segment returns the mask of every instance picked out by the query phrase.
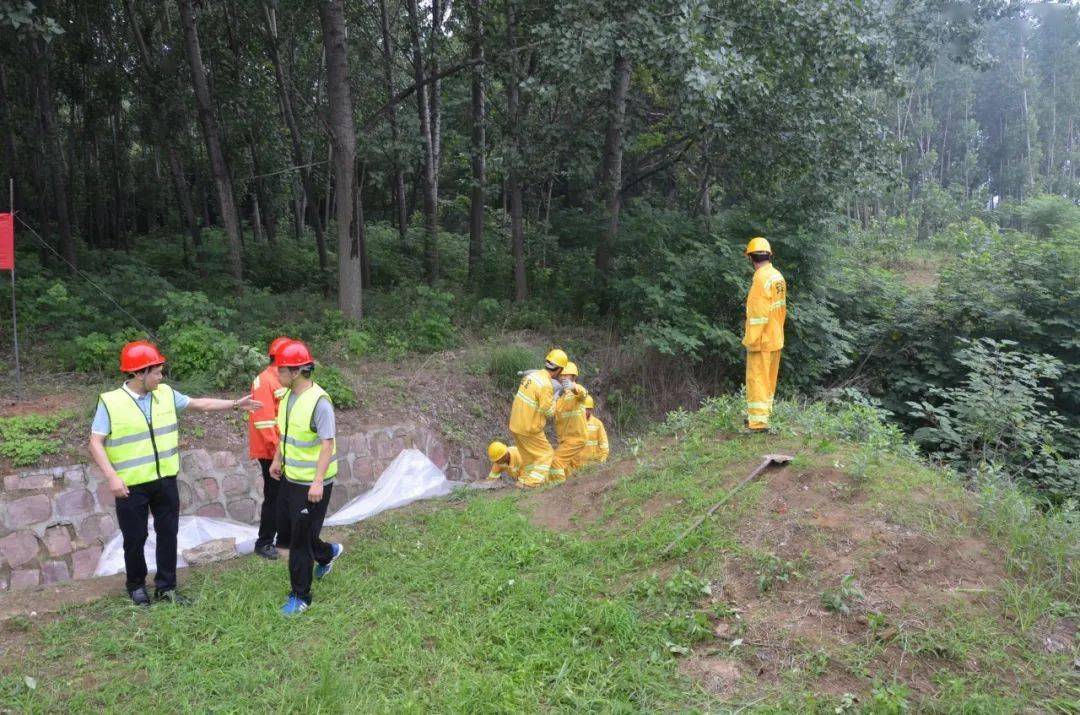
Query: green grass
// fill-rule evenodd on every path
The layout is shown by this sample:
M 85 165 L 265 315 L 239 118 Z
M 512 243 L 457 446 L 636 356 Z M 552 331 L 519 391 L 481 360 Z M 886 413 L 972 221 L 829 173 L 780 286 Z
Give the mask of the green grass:
M 808 589 L 813 607 L 822 588 L 833 588 L 846 603 L 856 598 L 835 581 L 821 582 L 808 556 L 779 555 L 743 541 L 743 529 L 760 519 L 771 496 L 765 482 L 752 483 L 662 559 L 664 548 L 739 479 L 762 451 L 797 449 L 807 429 L 835 442 L 835 453 L 800 455 L 799 470 L 821 469 L 859 450 L 844 440 L 860 430 L 865 440 L 885 438 L 852 416 L 822 414 L 816 426 L 792 407 L 768 447 L 752 439 L 717 439 L 739 419 L 737 406 L 718 400 L 694 416 L 677 416 L 643 445 L 635 470 L 610 487 L 596 521 L 582 521 L 572 532 L 556 533 L 531 522 L 528 505 L 556 494 L 492 496 L 463 493 L 341 531 L 349 550 L 327 580 L 316 584 L 313 609 L 290 621 L 277 614 L 287 592 L 286 567 L 250 558 L 221 569 L 194 571 L 185 585 L 198 606 L 137 611 L 117 597 L 70 609 L 53 620 L 10 620 L 2 629 L 24 656 L 0 659 L 0 709 L 31 712 L 143 710 L 150 701 L 165 710 L 348 712 L 722 711 L 747 706 L 745 712 L 900 712 L 902 707 L 941 712 L 1008 712 L 1027 707 L 1065 712 L 1077 694 L 1070 654 L 1046 655 L 1033 635 L 1051 614 L 1076 614 L 1078 593 L 1068 591 L 1069 574 L 1048 542 L 1073 535 L 1068 524 L 1026 513 L 1037 534 L 1020 540 L 1009 527 L 988 532 L 956 510 L 954 501 L 975 500 L 947 487 L 948 477 L 904 460 L 902 444 L 885 445 L 854 482 L 873 509 L 896 516 L 893 522 L 944 538 L 981 533 L 1010 551 L 1016 577 L 982 597 L 900 613 L 867 613 L 865 633 L 843 641 L 792 637 L 781 656 L 786 664 L 775 681 L 755 680 L 756 646 L 718 640 L 712 634 L 717 620 L 733 624 L 731 638 L 742 638 L 760 613 L 741 613 L 723 589 L 735 566 L 770 577 L 753 607 L 765 614 L 793 589 Z M 680 660 L 718 652 L 743 664 L 741 688 L 723 699 L 679 673 Z M 825 692 L 819 684 L 827 677 L 856 678 L 855 694 Z M 989 519 L 994 507 L 1016 516 L 984 493 L 976 519 Z M 940 488 L 941 500 L 905 500 L 903 496 Z M 912 666 L 924 676 L 919 690 L 905 678 Z M 830 614 L 838 631 L 855 616 Z

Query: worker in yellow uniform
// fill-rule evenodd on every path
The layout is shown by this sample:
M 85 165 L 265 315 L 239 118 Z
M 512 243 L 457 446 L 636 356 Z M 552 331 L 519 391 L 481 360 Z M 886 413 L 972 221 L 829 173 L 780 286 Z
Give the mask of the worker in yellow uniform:
M 551 481 L 563 481 L 575 469 L 584 464 L 582 454 L 586 446 L 586 423 L 584 402 L 589 395 L 583 386 L 577 384 L 579 370 L 575 362 L 568 362 L 561 374 L 562 391 L 555 405 L 555 431 L 558 444 L 554 456 Z
M 784 325 L 786 317 L 786 285 L 784 277 L 772 264 L 772 248 L 764 237 L 754 237 L 748 244 L 745 252 L 754 267 L 753 281 L 747 298 L 745 328 L 743 344 L 747 351 L 746 384 L 747 410 L 747 427 L 753 432 L 766 432 L 769 427 L 782 349 L 784 345 Z
M 523 473 L 523 465 L 520 450 L 516 447 L 509 447 L 501 441 L 494 441 L 489 444 L 487 450 L 492 466 L 487 479 L 492 480 L 499 479 L 502 474 L 506 474 L 517 481 L 521 480 Z
M 595 402 L 591 395 L 584 399 L 586 422 L 586 447 L 583 453 L 583 463 L 602 463 L 607 461 L 609 453 L 609 446 L 608 437 L 604 425 L 595 415 Z
M 558 378 L 569 361 L 565 351 L 554 349 L 546 356 L 544 369 L 531 371 L 524 376 L 513 401 L 509 423 L 509 429 L 520 452 L 523 463 L 523 474 L 519 482 L 520 486 L 533 487 L 546 483 L 551 476 L 554 451 L 544 431 L 548 420 L 554 416 L 554 404 L 555 386 L 553 381 Z

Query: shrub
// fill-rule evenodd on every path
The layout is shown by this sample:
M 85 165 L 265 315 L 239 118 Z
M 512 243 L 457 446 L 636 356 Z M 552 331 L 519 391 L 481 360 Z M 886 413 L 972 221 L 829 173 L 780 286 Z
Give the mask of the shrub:
M 50 416 L 33 414 L 6 418 L 0 418 L 0 455 L 11 460 L 14 466 L 29 466 L 35 464 L 43 455 L 57 453 L 59 442 L 54 438 L 54 434 L 64 420 L 71 416 L 66 413 Z
M 376 342 L 375 337 L 369 332 L 362 330 L 357 330 L 349 329 L 346 333 L 345 338 L 346 346 L 349 354 L 355 357 L 362 357 L 373 352 Z
M 327 392 L 336 408 L 348 409 L 357 406 L 357 400 L 355 392 L 338 369 L 328 365 L 318 365 L 313 376 L 314 380 Z
M 114 374 L 118 368 L 119 354 L 124 344 L 130 341 L 146 337 L 136 329 L 107 334 L 95 332 L 74 338 L 70 343 L 66 341 L 60 345 L 58 351 L 61 361 L 65 366 L 80 372 Z
M 529 349 L 519 345 L 508 345 L 497 347 L 491 350 L 486 371 L 494 383 L 500 390 L 507 391 L 513 390 L 521 380 L 520 373 L 537 368 L 540 362 L 537 356 Z
M 1080 488 L 1080 461 L 1063 457 L 1059 445 L 1075 438 L 1075 431 L 1067 427 L 1064 417 L 1051 408 L 1053 393 L 1044 382 L 1061 376 L 1062 364 L 1053 357 L 1017 351 L 1015 341 L 984 338 L 976 341 L 961 340 L 963 347 L 956 354 L 956 361 L 968 369 L 967 376 L 958 386 L 928 390 L 930 401 L 910 402 L 911 414 L 930 423 L 916 431 L 915 437 L 942 457 L 973 470 L 996 468 L 1025 477 L 1056 501 L 1074 495 Z
M 198 324 L 191 324 L 181 327 L 171 325 L 168 332 L 163 329 L 162 336 L 163 348 L 168 358 L 170 373 L 181 379 L 191 378 L 197 376 L 216 376 L 228 360 L 239 348 L 239 341 L 233 336 L 214 328 Z
M 222 355 L 222 362 L 216 373 L 214 383 L 220 389 L 246 389 L 254 376 L 261 372 L 267 363 L 267 359 L 261 350 L 246 345 L 236 344 L 234 349 Z

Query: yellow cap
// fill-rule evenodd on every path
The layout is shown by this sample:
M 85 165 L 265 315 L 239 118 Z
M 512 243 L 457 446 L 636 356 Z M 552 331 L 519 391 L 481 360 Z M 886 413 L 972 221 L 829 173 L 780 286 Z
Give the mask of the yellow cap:
M 488 445 L 487 452 L 490 460 L 494 463 L 499 461 L 508 453 L 508 449 L 507 445 L 499 441 L 493 441 Z
M 745 252 L 746 255 L 762 252 L 772 254 L 772 250 L 768 241 L 763 237 L 753 237 L 747 245 Z
M 577 364 L 571 361 L 565 365 L 562 371 L 562 375 L 567 376 L 573 376 L 577 377 L 579 374 Z
M 595 403 L 593 398 L 591 395 L 587 395 L 584 401 L 584 408 L 589 409 L 595 409 Z
M 547 355 L 545 359 L 546 362 L 554 365 L 560 368 L 566 368 L 569 361 L 567 354 L 562 350 L 557 348 L 550 351 Z

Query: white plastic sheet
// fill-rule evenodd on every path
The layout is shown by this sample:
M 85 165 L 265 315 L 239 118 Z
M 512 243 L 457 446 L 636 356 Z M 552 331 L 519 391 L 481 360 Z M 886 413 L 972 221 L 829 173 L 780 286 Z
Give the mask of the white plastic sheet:
M 370 490 L 346 503 L 341 509 L 325 519 L 325 526 L 337 526 L 355 523 L 387 510 L 401 507 L 415 501 L 446 495 L 458 484 L 447 480 L 443 472 L 421 451 L 414 449 L 405 449 L 389 465 Z
M 223 538 L 235 538 L 238 554 L 252 553 L 258 533 L 258 527 L 229 520 L 195 516 L 183 516 L 179 521 L 177 567 L 183 567 L 187 565 L 182 555 L 183 551 L 212 540 Z M 95 575 L 102 576 L 120 573 L 125 570 L 122 533 L 117 532 L 105 547 L 98 563 Z M 149 536 L 143 549 L 148 569 L 152 573 L 156 571 L 156 539 L 154 531 L 153 519 L 150 519 Z

